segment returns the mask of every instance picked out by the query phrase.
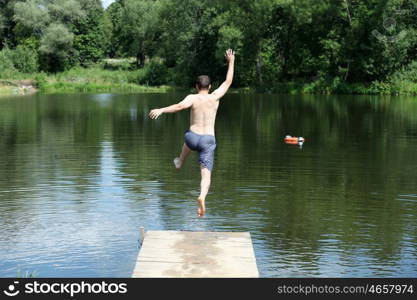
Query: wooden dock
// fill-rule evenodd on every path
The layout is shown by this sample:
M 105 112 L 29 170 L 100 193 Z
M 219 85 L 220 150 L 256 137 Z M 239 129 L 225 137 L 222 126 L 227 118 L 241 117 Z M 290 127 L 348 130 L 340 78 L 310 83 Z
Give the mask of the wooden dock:
M 200 277 L 216 278 L 221 277 L 259 277 L 257 266 L 251 239 L 249 232 L 201 232 L 179 231 L 148 231 L 145 235 L 141 249 L 138 256 L 132 277 L 144 277 L 148 278 L 153 277 L 172 277 L 176 278 L 181 277 L 195 278 Z

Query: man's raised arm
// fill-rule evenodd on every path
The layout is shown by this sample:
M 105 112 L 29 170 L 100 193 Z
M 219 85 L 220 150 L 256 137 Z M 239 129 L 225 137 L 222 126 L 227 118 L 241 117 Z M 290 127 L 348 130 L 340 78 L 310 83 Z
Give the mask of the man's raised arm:
M 227 91 L 231 85 L 233 80 L 234 70 L 234 63 L 235 57 L 234 52 L 232 49 L 228 49 L 226 52 L 225 56 L 227 61 L 228 61 L 228 69 L 226 77 L 226 80 L 221 84 L 219 88 L 215 90 L 212 94 L 216 95 L 217 99 L 219 99 L 224 96 Z

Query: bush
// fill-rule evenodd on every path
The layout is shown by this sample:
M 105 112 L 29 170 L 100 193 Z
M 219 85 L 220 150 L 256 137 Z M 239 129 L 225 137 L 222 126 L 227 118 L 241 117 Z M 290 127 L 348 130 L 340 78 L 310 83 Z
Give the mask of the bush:
M 412 61 L 411 63 L 396 72 L 392 75 L 391 75 L 389 79 L 391 82 L 395 82 L 408 81 L 417 83 L 417 61 Z
M 145 73 L 143 77 L 141 78 L 140 83 L 150 85 L 161 85 L 166 84 L 171 81 L 170 80 L 169 75 L 170 73 L 167 67 L 162 63 L 152 61 L 146 66 L 145 67 Z
M 391 86 L 389 83 L 378 81 L 373 81 L 370 86 L 369 89 L 369 94 L 391 94 Z
M 30 47 L 19 45 L 13 50 L 8 48 L 4 48 L 0 53 L 0 69 L 2 73 L 9 71 L 19 71 L 23 73 L 32 73 L 37 72 L 38 68 L 38 56 L 36 51 Z
M 139 69 L 137 70 L 128 72 L 127 75 L 127 79 L 128 83 L 131 83 L 138 84 L 144 81 L 144 77 L 147 70 L 143 69 Z
M 47 75 L 45 73 L 41 72 L 41 73 L 36 74 L 34 78 L 34 81 L 37 88 L 42 90 L 46 85 L 47 83 Z
M 3 73 L 7 71 L 14 71 L 16 70 L 13 63 L 13 51 L 10 49 L 6 47 L 0 51 L 0 72 Z
M 14 51 L 13 49 L 13 64 L 15 68 L 21 72 L 26 73 L 33 73 L 38 71 L 38 56 L 37 51 L 31 48 L 25 46 L 19 45 L 19 47 L 18 45 Z

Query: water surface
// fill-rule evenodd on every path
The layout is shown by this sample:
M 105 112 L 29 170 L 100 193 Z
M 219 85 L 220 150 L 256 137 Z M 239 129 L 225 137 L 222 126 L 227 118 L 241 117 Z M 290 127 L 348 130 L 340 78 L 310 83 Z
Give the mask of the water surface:
M 182 94 L 93 95 L 37 95 L 22 97 L 0 98 L 0 277 L 14 277 L 19 272 L 35 272 L 40 277 L 130 277 L 139 248 L 139 226 L 149 230 L 250 231 L 261 277 L 417 277 L 417 99 L 394 97 L 251 95 L 228 94 L 221 102 L 216 123 L 217 146 L 211 191 L 207 199 L 207 215 L 203 218 L 197 218 L 195 200 L 199 192 L 199 170 L 196 153 L 192 155 L 181 172 L 174 171 L 172 160 L 180 151 L 189 120 L 188 112 L 164 115 L 157 120 L 148 120 L 147 115 L 151 108 L 169 105 L 182 99 Z M 286 134 L 302 136 L 307 140 L 303 147 L 285 145 L 282 140 Z

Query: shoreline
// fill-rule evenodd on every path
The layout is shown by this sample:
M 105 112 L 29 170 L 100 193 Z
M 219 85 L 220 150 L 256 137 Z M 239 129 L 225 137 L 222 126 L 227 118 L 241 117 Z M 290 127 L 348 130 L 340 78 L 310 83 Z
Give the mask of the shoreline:
M 132 93 L 165 93 L 178 91 L 184 89 L 168 86 L 147 86 L 132 84 L 109 84 L 81 83 L 69 83 L 63 82 L 47 83 L 39 88 L 34 80 L 8 80 L 0 79 L 0 97 L 8 96 L 31 95 L 37 93 L 47 94 L 62 93 L 86 93 L 90 92 L 99 93 L 111 92 Z
M 17 79 L 0 79 L 0 96 L 29 95 L 36 93 L 48 94 L 61 93 L 165 93 L 182 92 L 186 93 L 192 91 L 192 87 L 185 88 L 180 86 L 166 85 L 155 86 L 140 84 L 126 80 L 113 81 L 110 75 L 115 75 L 108 71 L 101 72 L 93 71 L 98 73 L 95 78 L 90 78 L 88 72 L 93 70 L 85 69 L 86 74 L 68 75 L 67 76 L 60 74 L 47 75 L 43 73 L 35 74 L 20 75 Z M 318 80 L 313 82 L 294 81 L 290 82 L 277 83 L 273 86 L 230 88 L 229 93 L 248 94 L 254 94 L 258 93 L 265 94 L 318 95 L 368 95 L 417 96 L 417 83 L 409 81 L 393 82 L 389 83 L 383 82 L 361 83 L 341 83 L 335 84 L 331 81 Z M 129 73 L 122 72 L 117 74 L 125 75 Z M 27 77 L 30 79 L 19 79 Z
M 22 95 L 29 95 L 38 92 L 38 90 L 33 80 L 8 80 L 0 79 L 0 96 Z

